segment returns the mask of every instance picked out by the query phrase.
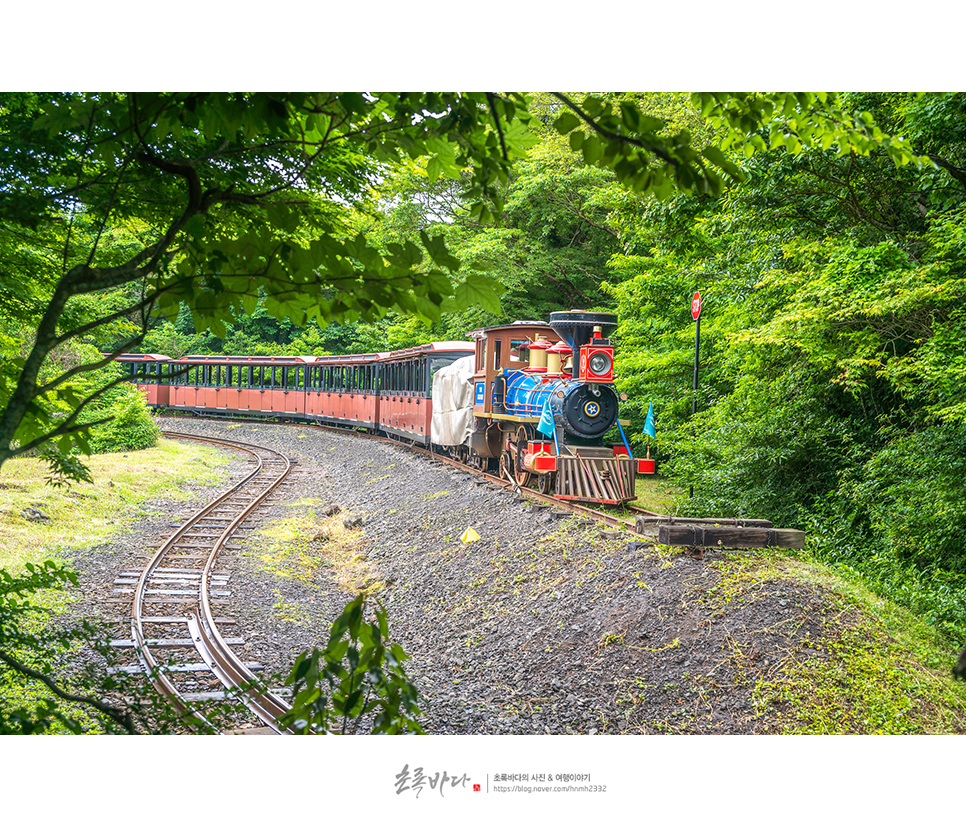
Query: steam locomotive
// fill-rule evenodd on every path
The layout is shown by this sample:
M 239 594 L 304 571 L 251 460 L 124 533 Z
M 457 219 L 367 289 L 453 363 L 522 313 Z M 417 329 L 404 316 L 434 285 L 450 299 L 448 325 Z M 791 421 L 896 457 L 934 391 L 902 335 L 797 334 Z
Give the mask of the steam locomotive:
M 316 357 L 187 356 L 177 359 L 155 354 L 127 354 L 118 358 L 127 376 L 146 394 L 149 404 L 158 409 L 202 415 L 256 415 L 354 428 L 420 444 L 487 471 L 499 472 L 522 487 L 535 484 L 541 492 L 560 499 L 618 505 L 634 499 L 636 475 L 654 473 L 654 460 L 634 458 L 618 417 L 620 400 L 613 383 L 614 350 L 608 337 L 618 325 L 613 314 L 573 310 L 553 313 L 548 321 L 525 321 L 470 332 L 471 341 L 438 342 L 392 352 Z M 622 443 L 604 446 L 603 437 L 615 427 Z

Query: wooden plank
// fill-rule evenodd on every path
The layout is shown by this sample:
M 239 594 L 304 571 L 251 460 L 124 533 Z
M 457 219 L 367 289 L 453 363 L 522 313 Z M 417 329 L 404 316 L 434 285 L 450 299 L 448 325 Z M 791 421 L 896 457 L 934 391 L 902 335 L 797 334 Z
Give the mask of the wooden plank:
M 683 518 L 655 515 L 638 515 L 635 519 L 635 528 L 637 533 L 643 533 L 645 527 L 659 525 L 723 526 L 734 527 L 751 527 L 772 528 L 773 524 L 770 520 L 762 519 L 716 518 Z
M 805 531 L 783 528 L 741 527 L 727 526 L 659 526 L 658 531 L 658 540 L 660 544 L 676 546 L 725 547 L 748 549 L 762 547 L 779 547 L 799 550 L 805 546 Z
M 143 623 L 163 623 L 170 624 L 187 623 L 188 619 L 186 616 L 147 616 L 140 618 Z M 232 618 L 218 617 L 213 619 L 216 624 L 227 625 L 236 625 L 236 620 Z M 127 624 L 131 622 L 131 617 L 115 617 L 107 619 L 107 622 L 118 624 Z M 180 603 L 184 600 L 178 600 Z M 129 603 L 129 600 L 124 601 Z
M 194 641 L 188 638 L 149 638 L 145 641 L 148 646 L 163 648 L 190 647 L 195 645 Z M 110 641 L 110 646 L 116 648 L 135 648 L 137 644 L 134 640 L 123 640 L 119 639 Z M 227 644 L 234 645 L 245 645 L 245 639 L 240 637 L 233 637 L 231 638 L 223 638 Z
M 169 595 L 173 597 L 178 596 L 186 596 L 190 597 L 199 595 L 199 588 L 187 589 L 151 588 L 146 588 L 143 594 L 147 597 L 152 596 Z M 229 596 L 231 591 L 221 590 L 209 590 L 210 596 Z M 134 594 L 137 589 L 119 588 L 115 590 L 115 594 Z M 153 602 L 158 600 L 148 599 L 147 602 Z

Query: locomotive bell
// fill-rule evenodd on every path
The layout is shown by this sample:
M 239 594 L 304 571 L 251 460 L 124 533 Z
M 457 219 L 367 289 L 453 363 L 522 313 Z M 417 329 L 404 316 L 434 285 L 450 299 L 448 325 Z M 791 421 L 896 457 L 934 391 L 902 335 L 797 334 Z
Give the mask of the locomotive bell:
M 579 354 L 580 347 L 591 342 L 595 338 L 594 329 L 599 327 L 601 338 L 606 339 L 616 330 L 618 325 L 616 314 L 609 313 L 593 312 L 582 310 L 552 312 L 549 318 L 549 324 L 554 330 L 571 348 L 575 356 Z

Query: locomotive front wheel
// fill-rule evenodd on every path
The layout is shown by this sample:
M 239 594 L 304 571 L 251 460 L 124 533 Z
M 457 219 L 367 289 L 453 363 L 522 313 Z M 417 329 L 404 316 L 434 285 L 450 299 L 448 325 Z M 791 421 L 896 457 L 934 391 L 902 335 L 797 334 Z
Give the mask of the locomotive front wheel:
M 514 480 L 512 453 L 506 450 L 501 454 L 500 461 L 500 477 L 510 480 Z
M 546 495 L 550 495 L 553 493 L 554 479 L 554 473 L 542 473 L 538 475 L 538 488 L 540 493 Z
M 526 425 L 520 425 L 517 430 L 514 439 L 516 450 L 513 456 L 513 473 L 515 482 L 521 487 L 526 487 L 530 482 L 532 478 L 532 473 L 528 470 L 524 468 L 524 461 L 528 446 L 529 438 Z

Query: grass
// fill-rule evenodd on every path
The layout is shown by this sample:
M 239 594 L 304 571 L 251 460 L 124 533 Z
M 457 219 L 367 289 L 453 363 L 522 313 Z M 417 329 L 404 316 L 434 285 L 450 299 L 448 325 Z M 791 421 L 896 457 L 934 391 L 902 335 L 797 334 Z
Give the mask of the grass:
M 94 481 L 55 489 L 46 483 L 48 471 L 42 461 L 34 458 L 13 459 L 4 465 L 0 482 L 0 566 L 14 576 L 20 573 L 27 562 L 41 563 L 49 559 L 60 561 L 64 551 L 105 542 L 127 529 L 134 520 L 147 514 L 143 501 L 162 496 L 176 500 L 191 500 L 193 485 L 215 485 L 225 480 L 229 455 L 217 449 L 180 443 L 161 439 L 156 447 L 143 451 L 94 455 L 88 461 Z M 25 681 L 10 671 L 0 677 L 0 698 L 3 710 L 31 709 L 51 694 L 41 684 Z M 26 630 L 39 633 L 47 624 L 50 616 L 64 611 L 71 597 L 69 591 L 42 591 L 33 600 L 41 609 L 19 625 Z M 29 506 L 41 510 L 49 517 L 49 521 L 27 521 L 19 512 Z M 92 729 L 82 711 L 68 706 L 65 711 Z
M 359 528 L 348 529 L 343 522 L 354 513 L 344 511 L 332 516 L 317 518 L 315 510 L 304 512 L 279 519 L 251 535 L 246 543 L 246 553 L 259 559 L 265 569 L 278 576 L 293 580 L 310 587 L 317 587 L 318 576 L 324 572 L 345 591 L 356 594 L 364 590 L 370 593 L 376 593 L 381 586 L 379 579 L 365 558 L 365 533 Z M 320 503 L 318 499 L 302 499 L 286 505 L 294 509 Z M 277 613 L 283 612 L 281 605 L 275 605 Z
M 146 514 L 141 502 L 161 496 L 185 501 L 192 497 L 191 484 L 216 485 L 226 477 L 225 462 L 230 458 L 225 452 L 202 446 L 188 445 L 162 439 L 156 447 L 143 451 L 94 455 L 88 461 L 94 481 L 55 488 L 46 483 L 48 471 L 43 462 L 34 458 L 14 459 L 5 464 L 0 479 L 0 566 L 15 575 L 29 562 L 40 563 L 66 549 L 88 547 L 110 539 L 128 528 L 132 520 Z M 33 507 L 50 517 L 50 522 L 27 521 L 20 510 Z
M 737 555 L 722 566 L 722 578 L 709 599 L 722 607 L 742 604 L 765 590 L 766 584 L 777 581 L 819 586 L 822 596 L 831 602 L 823 614 L 822 633 L 790 651 L 777 671 L 754 681 L 754 701 L 760 718 L 764 719 L 766 731 L 787 734 L 945 734 L 966 732 L 966 686 L 953 680 L 949 671 L 958 650 L 934 626 L 821 564 L 795 559 L 780 550 Z M 729 657 L 740 675 L 745 671 L 741 647 L 735 644 Z M 819 649 L 812 657 L 801 649 Z
M 658 513 L 670 515 L 674 515 L 677 507 L 685 495 L 683 490 L 676 486 L 668 479 L 659 475 L 638 475 L 635 484 L 636 499 L 633 503 L 636 507 Z M 639 513 L 632 507 L 617 511 L 607 510 L 620 517 L 633 517 Z

